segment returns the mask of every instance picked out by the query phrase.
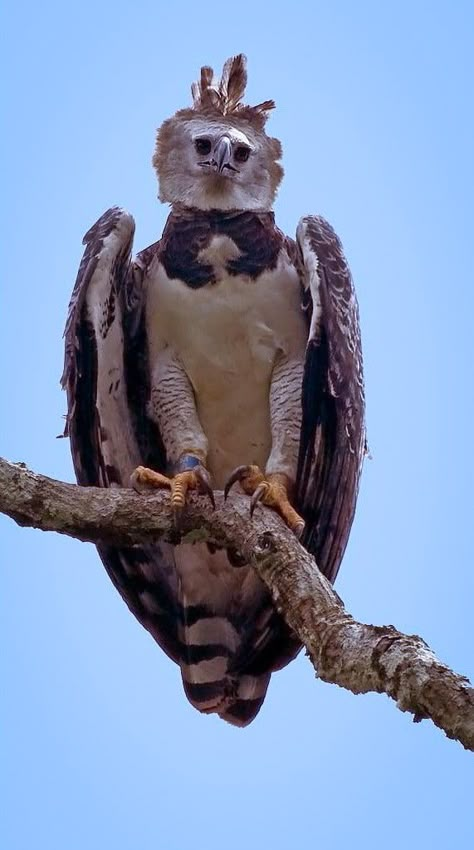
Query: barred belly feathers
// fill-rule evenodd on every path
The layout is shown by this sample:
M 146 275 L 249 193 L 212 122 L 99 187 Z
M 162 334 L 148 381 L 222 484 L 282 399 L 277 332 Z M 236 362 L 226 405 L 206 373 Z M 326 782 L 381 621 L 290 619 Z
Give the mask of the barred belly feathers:
M 188 492 L 194 488 L 212 501 L 213 492 L 239 483 L 253 509 L 257 502 L 277 512 L 311 553 L 330 582 L 336 578 L 353 520 L 365 447 L 364 397 L 358 309 L 351 276 L 337 235 L 320 215 L 301 218 L 294 241 L 276 227 L 272 206 L 282 176 L 280 143 L 265 133 L 265 122 L 274 102 L 267 100 L 253 107 L 242 104 L 246 83 L 245 57 L 240 55 L 227 60 L 220 81 L 207 66 L 193 87 L 193 106 L 179 111 L 159 127 L 154 158 L 161 200 L 172 207 L 160 240 L 132 258 L 134 218 L 118 207 L 106 211 L 84 237 L 85 249 L 70 304 L 65 333 L 65 361 L 62 383 L 68 399 L 67 427 L 77 480 L 82 485 L 168 488 L 178 529 Z M 198 544 L 161 544 L 116 548 L 102 544 L 97 548 L 108 574 L 132 612 L 180 669 L 187 698 L 200 712 L 213 713 L 239 727 L 252 721 L 263 703 L 272 672 L 284 667 L 301 650 L 298 640 L 275 609 L 261 580 L 236 553 Z

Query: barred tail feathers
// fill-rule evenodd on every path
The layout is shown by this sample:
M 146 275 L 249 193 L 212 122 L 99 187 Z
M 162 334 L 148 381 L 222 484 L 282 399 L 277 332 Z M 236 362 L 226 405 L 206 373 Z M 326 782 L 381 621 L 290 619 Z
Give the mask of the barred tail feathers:
M 186 696 L 195 708 L 204 713 L 215 713 L 233 725 L 244 726 L 253 720 L 264 701 L 271 674 L 270 670 L 246 671 L 246 667 L 262 637 L 258 628 L 259 613 L 268 603 L 267 592 L 258 578 L 249 567 L 235 567 L 231 565 L 225 551 L 210 552 L 205 544 L 181 545 L 175 552 L 183 620 L 181 628 L 182 660 L 180 666 Z

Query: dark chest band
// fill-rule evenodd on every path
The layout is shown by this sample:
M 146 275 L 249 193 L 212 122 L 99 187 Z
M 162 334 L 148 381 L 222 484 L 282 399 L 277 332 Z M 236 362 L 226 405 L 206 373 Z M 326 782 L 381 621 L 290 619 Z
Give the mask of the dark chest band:
M 227 262 L 226 271 L 231 275 L 242 275 L 254 280 L 266 271 L 274 269 L 285 237 L 276 226 L 273 212 L 228 212 L 217 210 L 205 211 L 190 209 L 181 209 L 171 213 L 167 221 L 159 247 L 159 257 L 169 278 L 178 278 L 194 289 L 217 281 L 213 266 L 199 260 L 199 254 L 210 245 L 213 237 L 220 235 L 230 238 L 240 251 L 240 256 Z

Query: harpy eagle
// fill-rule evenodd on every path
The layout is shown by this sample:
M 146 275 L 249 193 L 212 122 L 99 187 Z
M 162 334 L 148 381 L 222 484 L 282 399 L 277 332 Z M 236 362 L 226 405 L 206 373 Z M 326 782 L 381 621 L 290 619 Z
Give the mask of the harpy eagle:
M 275 102 L 268 100 L 252 107 L 242 103 L 247 79 L 245 56 L 229 58 L 217 82 L 210 67 L 202 67 L 199 81 L 192 86 L 193 107 L 180 110 L 159 127 L 153 161 L 159 182 L 159 200 L 172 206 L 161 239 L 131 259 L 134 219 L 117 206 L 105 212 L 84 237 L 85 250 L 70 303 L 65 332 L 65 365 L 61 384 L 67 391 L 67 425 L 76 476 L 80 485 L 168 487 L 178 523 L 189 489 L 208 494 L 239 482 L 254 508 L 257 501 L 274 509 L 295 532 L 331 582 L 336 578 L 353 520 L 365 444 L 363 375 L 357 300 L 338 236 L 320 215 L 300 219 L 295 242 L 276 227 L 272 206 L 282 175 L 280 141 L 265 134 L 265 121 Z M 284 667 L 300 651 L 300 643 L 274 608 L 261 579 L 232 551 L 211 549 L 205 544 L 157 544 L 118 548 L 100 544 L 97 548 L 108 574 L 132 612 L 181 670 L 186 695 L 195 708 L 242 727 L 252 721 L 263 703 L 272 672 Z

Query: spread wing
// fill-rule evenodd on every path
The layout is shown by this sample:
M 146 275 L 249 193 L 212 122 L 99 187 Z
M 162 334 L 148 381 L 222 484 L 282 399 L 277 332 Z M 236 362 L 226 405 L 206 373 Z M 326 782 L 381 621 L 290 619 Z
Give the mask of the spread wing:
M 165 472 L 166 459 L 159 432 L 146 415 L 149 381 L 147 363 L 141 270 L 131 259 L 134 225 L 133 218 L 123 210 L 115 207 L 105 212 L 84 237 L 85 249 L 70 302 L 65 331 L 65 363 L 61 383 L 67 393 L 68 409 L 65 435 L 69 435 L 74 466 L 78 482 L 86 486 L 129 486 L 129 476 L 138 464 L 143 464 Z M 166 544 L 118 548 L 98 546 L 100 556 L 113 582 L 134 614 L 152 634 L 168 655 L 177 661 L 179 653 L 176 577 L 172 549 Z
M 347 543 L 355 511 L 361 469 L 366 448 L 365 440 L 363 371 L 358 306 L 351 276 L 339 239 L 329 224 L 320 216 L 307 216 L 300 221 L 297 232 L 297 241 L 302 262 L 303 306 L 307 311 L 310 327 L 303 382 L 302 407 L 303 412 L 297 480 L 297 506 L 306 522 L 302 543 L 315 557 L 322 572 L 333 582 L 336 577 Z

